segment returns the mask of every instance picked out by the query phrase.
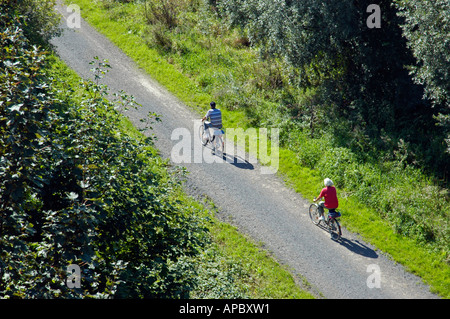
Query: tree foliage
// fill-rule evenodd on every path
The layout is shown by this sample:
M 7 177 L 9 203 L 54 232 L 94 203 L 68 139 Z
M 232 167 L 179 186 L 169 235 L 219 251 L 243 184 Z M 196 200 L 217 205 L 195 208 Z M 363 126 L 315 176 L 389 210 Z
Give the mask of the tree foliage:
M 107 62 L 98 60 L 92 62 L 95 81 L 82 81 L 83 95 L 78 103 L 69 98 L 61 98 L 63 93 L 46 73 L 46 54 L 30 42 L 23 30 L 25 19 L 9 8 L 2 7 L 0 29 L 0 265 L 1 272 L 0 296 L 7 298 L 70 298 L 93 297 L 99 298 L 144 297 L 187 297 L 194 284 L 194 265 L 192 261 L 204 241 L 204 226 L 192 207 L 184 207 L 175 193 L 179 183 L 169 174 L 151 146 L 151 139 L 134 139 L 119 130 L 120 110 L 134 106 L 134 100 L 123 92 L 110 102 L 107 88 L 99 82 L 108 67 Z M 81 266 L 81 288 L 71 288 L 65 283 L 68 277 L 67 268 L 71 263 Z
M 403 34 L 408 40 L 408 46 L 412 52 L 417 61 L 409 66 L 411 73 L 414 77 L 415 82 L 425 86 L 425 96 L 430 99 L 436 108 L 442 109 L 442 113 L 438 115 L 441 124 L 446 128 L 448 151 L 450 151 L 450 38 L 450 2 L 445 0 L 415 2 L 411 1 L 397 0 L 396 5 L 399 10 L 398 14 L 405 18 L 402 24 Z
M 23 21 L 22 25 L 22 29 L 26 37 L 35 43 L 44 44 L 52 37 L 59 34 L 59 30 L 57 27 L 60 21 L 60 17 L 56 10 L 54 10 L 56 4 L 56 0 L 0 0 L 0 7 L 2 11 L 13 13 L 16 16 L 21 16 Z
M 380 151 L 389 153 L 405 140 L 408 144 L 411 161 L 448 175 L 448 156 L 443 154 L 445 150 L 443 130 L 437 127 L 435 118 L 443 112 L 442 106 L 434 105 L 427 99 L 423 99 L 424 89 L 429 97 L 432 92 L 440 92 L 440 102 L 448 95 L 448 40 L 448 27 L 440 28 L 448 19 L 448 10 L 443 1 L 431 2 L 425 1 L 416 9 L 407 11 L 407 7 L 416 8 L 411 1 L 403 1 L 404 15 L 389 1 L 376 1 L 381 10 L 381 28 L 370 28 L 367 24 L 367 8 L 374 1 L 366 0 L 325 1 L 253 0 L 239 1 L 219 0 L 216 5 L 232 26 L 240 27 L 245 31 L 253 45 L 259 47 L 263 57 L 280 57 L 294 70 L 299 88 L 313 90 L 316 102 L 313 108 L 308 107 L 311 117 L 323 117 L 329 131 L 338 144 L 351 148 L 359 153 L 374 156 Z M 407 28 L 415 27 L 410 23 L 424 23 L 414 34 L 428 34 L 420 31 L 429 29 L 430 39 L 435 33 L 440 35 L 432 41 L 425 41 L 427 50 L 420 49 L 422 36 L 413 43 L 409 34 L 405 30 L 406 38 L 402 34 L 403 16 L 416 14 L 415 22 L 408 22 Z M 433 56 L 433 66 L 416 60 L 420 50 L 422 59 Z M 415 83 L 406 66 L 411 66 L 417 76 Z M 426 8 L 429 13 L 424 16 L 420 13 Z M 429 70 L 433 75 L 425 75 L 424 70 Z M 437 54 L 433 55 L 433 47 L 437 47 Z M 430 83 L 439 83 L 439 87 Z

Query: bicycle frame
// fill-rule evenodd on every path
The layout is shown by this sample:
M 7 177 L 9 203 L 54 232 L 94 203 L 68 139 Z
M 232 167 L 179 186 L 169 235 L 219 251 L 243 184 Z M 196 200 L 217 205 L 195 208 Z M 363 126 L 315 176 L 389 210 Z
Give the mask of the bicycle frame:
M 205 133 L 208 137 L 209 142 L 211 142 L 214 136 L 223 136 L 224 133 L 222 129 L 219 129 L 215 127 L 207 127 L 205 126 L 211 123 L 206 121 L 201 125 L 203 125 L 205 129 Z M 213 130 L 212 135 L 211 132 L 210 134 L 211 130 Z
M 331 217 L 328 213 L 324 221 L 333 240 L 339 240 L 342 234 L 340 225 L 338 219 L 341 215 L 334 217 Z M 309 212 L 310 217 L 312 221 L 315 225 L 320 225 L 321 221 L 318 217 L 320 214 L 319 205 L 315 203 L 314 203 L 310 205 Z
M 213 151 L 219 150 L 218 151 L 220 157 L 222 153 L 223 155 L 223 150 L 224 146 L 223 139 L 224 131 L 215 127 L 206 127 L 205 123 L 206 124 L 210 124 L 210 122 L 204 122 L 200 127 L 200 138 L 203 139 L 202 135 L 206 135 L 206 139 L 205 142 L 202 142 L 203 146 L 206 146 L 206 144 L 211 143 L 213 147 Z M 212 141 L 215 139 L 215 142 Z

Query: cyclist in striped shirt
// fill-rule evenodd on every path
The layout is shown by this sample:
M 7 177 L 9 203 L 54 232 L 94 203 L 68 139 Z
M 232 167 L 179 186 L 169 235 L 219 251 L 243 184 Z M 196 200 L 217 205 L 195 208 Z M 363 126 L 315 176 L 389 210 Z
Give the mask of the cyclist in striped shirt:
M 208 134 L 205 136 L 209 136 L 209 128 L 216 129 L 222 129 L 222 115 L 220 110 L 216 108 L 216 104 L 214 101 L 210 103 L 210 108 L 202 119 L 205 131 Z M 210 120 L 209 124 L 208 123 L 204 121 L 209 118 Z M 214 136 L 213 134 L 211 142 L 215 139 L 215 134 Z M 222 148 L 224 147 L 224 143 L 222 140 Z
M 206 114 L 202 119 L 202 122 L 203 120 L 205 126 L 205 130 L 211 127 L 219 129 L 223 128 L 222 127 L 222 115 L 220 110 L 216 108 L 216 103 L 211 101 L 210 105 L 211 109 L 208 110 Z M 204 121 L 209 118 L 210 119 L 210 123 L 205 123 Z

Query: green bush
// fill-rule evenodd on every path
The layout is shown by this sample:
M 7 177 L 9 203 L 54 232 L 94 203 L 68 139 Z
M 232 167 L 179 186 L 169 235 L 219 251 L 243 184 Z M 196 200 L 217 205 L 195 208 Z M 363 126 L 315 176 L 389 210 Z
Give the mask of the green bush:
M 184 206 L 178 198 L 177 191 L 179 184 L 166 170 L 152 147 L 150 139 L 132 138 L 119 130 L 121 119 L 118 110 L 134 106 L 133 100 L 123 92 L 112 102 L 106 100 L 107 88 L 97 83 L 109 67 L 105 62 L 93 61 L 96 81 L 84 81 L 79 90 L 83 91 L 81 101 L 62 106 L 69 101 L 57 88 L 45 72 L 46 55 L 28 42 L 21 30 L 20 19 L 14 19 L 0 35 L 1 46 L 0 103 L 0 208 L 1 214 L 0 261 L 3 279 L 0 284 L 0 294 L 8 298 L 89 297 L 187 297 L 194 286 L 194 257 L 204 243 L 205 229 L 196 211 Z M 66 269 L 69 264 L 78 264 L 82 270 L 81 288 L 71 289 L 66 285 Z

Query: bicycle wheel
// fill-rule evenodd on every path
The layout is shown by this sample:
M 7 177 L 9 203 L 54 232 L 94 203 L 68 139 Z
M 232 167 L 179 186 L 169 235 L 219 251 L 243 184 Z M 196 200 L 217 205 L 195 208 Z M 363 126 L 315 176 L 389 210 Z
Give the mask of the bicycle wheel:
M 333 218 L 329 220 L 329 229 L 331 237 L 331 239 L 336 241 L 340 239 L 341 235 L 341 228 L 339 222 L 335 219 Z
M 311 204 L 309 208 L 309 215 L 313 224 L 317 225 L 321 222 L 319 219 L 320 215 L 318 205 L 316 204 Z
M 205 134 L 205 129 L 203 124 L 202 123 L 199 127 L 199 138 L 203 146 L 204 146 L 208 143 L 208 139 L 204 136 Z

